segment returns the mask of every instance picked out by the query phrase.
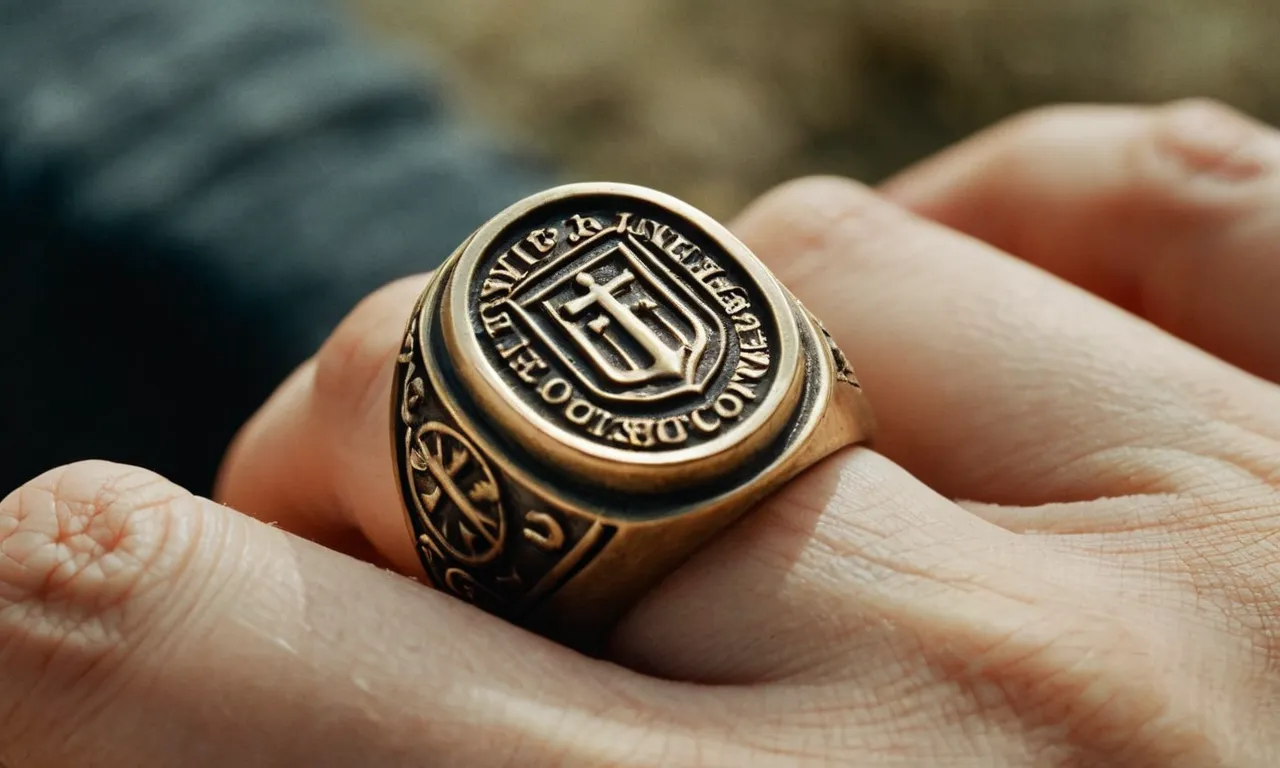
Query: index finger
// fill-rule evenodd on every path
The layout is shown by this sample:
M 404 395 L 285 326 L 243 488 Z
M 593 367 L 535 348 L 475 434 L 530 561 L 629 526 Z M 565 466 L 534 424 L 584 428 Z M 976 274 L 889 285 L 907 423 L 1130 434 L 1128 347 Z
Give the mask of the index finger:
M 404 320 L 431 275 L 419 275 L 396 281 L 368 296 L 343 320 L 318 354 L 295 372 L 241 431 L 224 460 L 216 494 L 218 500 L 312 540 L 373 562 L 385 563 L 406 574 L 421 573 L 418 556 L 404 522 L 390 451 L 390 435 L 387 417 L 389 385 L 404 330 Z

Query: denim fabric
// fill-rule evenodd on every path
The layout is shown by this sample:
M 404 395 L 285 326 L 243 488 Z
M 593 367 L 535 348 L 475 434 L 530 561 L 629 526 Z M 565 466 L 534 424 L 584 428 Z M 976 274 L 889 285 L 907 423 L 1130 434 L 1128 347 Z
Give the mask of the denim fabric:
M 0 494 L 43 469 L 78 458 L 95 457 L 145 465 L 200 493 L 207 493 L 219 459 L 235 431 L 291 369 L 308 356 L 360 297 L 393 278 L 432 268 L 485 218 L 546 182 L 543 171 L 502 153 L 448 113 L 430 74 L 388 57 L 333 9 L 312 0 L 0 0 Z

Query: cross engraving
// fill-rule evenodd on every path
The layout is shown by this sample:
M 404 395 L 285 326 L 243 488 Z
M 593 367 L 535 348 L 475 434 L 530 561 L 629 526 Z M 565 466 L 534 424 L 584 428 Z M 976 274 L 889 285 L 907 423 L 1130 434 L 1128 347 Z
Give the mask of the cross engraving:
M 576 283 L 586 289 L 585 295 L 566 301 L 559 308 L 565 320 L 574 320 L 593 307 L 597 307 L 604 313 L 587 323 L 587 327 L 612 348 L 628 367 L 621 367 L 605 356 L 579 327 L 565 322 L 566 328 L 573 334 L 598 370 L 616 384 L 633 385 L 661 378 L 680 378 L 684 376 L 684 357 L 688 350 L 687 341 L 674 350 L 637 314 L 637 310 L 646 311 L 670 330 L 684 343 L 684 338 L 657 313 L 657 304 L 647 299 L 642 299 L 633 307 L 624 302 L 618 295 L 636 280 L 631 271 L 625 269 L 607 283 L 601 286 L 587 271 L 579 272 L 575 278 Z M 632 359 L 623 348 L 607 335 L 607 331 L 613 323 L 637 344 L 650 359 L 647 366 Z
M 650 403 L 704 391 L 726 356 L 726 325 L 694 285 L 686 283 L 632 237 L 629 242 L 608 243 L 568 252 L 571 257 L 534 275 L 513 294 L 510 305 L 550 359 L 577 383 L 584 395 L 616 403 Z

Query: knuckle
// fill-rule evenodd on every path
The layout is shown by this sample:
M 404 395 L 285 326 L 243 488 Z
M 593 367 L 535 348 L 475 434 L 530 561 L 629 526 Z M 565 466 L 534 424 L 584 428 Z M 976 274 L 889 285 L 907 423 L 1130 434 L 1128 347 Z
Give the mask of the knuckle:
M 1050 612 L 1033 612 L 1006 622 L 976 623 L 952 634 L 944 647 L 929 651 L 931 666 L 946 686 L 964 691 L 970 703 L 952 717 L 977 717 L 987 722 L 1006 719 L 1036 726 L 1033 733 L 1070 733 L 1070 748 L 1089 764 L 1153 765 L 1189 761 L 1195 764 L 1216 764 L 1217 751 L 1226 746 L 1216 741 L 1214 725 L 1189 694 L 1188 685 L 1167 662 L 1177 657 L 1177 633 L 1162 632 L 1168 627 L 1143 625 L 1130 618 L 1060 606 Z
M 1019 113 L 1005 119 L 1002 124 L 996 126 L 995 132 L 1007 140 L 1005 145 L 1043 147 L 1049 142 L 1056 142 L 1062 138 L 1077 133 L 1081 120 L 1094 118 L 1098 113 L 1096 107 L 1072 104 L 1053 104 L 1033 108 Z
M 765 193 L 749 211 L 753 219 L 784 225 L 794 235 L 800 236 L 809 243 L 815 239 L 823 240 L 832 229 L 853 219 L 857 219 L 879 207 L 887 207 L 870 189 L 849 179 L 831 176 L 809 176 L 786 182 Z
M 341 423 L 348 423 L 354 407 L 374 399 L 380 401 L 386 397 L 389 384 L 389 370 L 399 349 L 413 303 L 426 283 L 427 277 L 415 276 L 388 284 L 364 298 L 337 327 L 314 358 L 313 389 L 318 409 L 339 419 Z
M 1100 121 L 1109 121 L 1117 117 L 1122 117 L 1130 111 L 1125 108 L 1070 104 L 1055 104 L 1034 108 L 1008 117 L 989 131 L 987 143 L 987 162 L 997 172 L 1015 174 L 1042 164 L 1045 156 L 1081 144 L 1082 126 L 1096 125 Z
M 1225 498 L 1200 500 L 1193 505 L 1197 511 L 1181 515 L 1171 531 L 1170 539 L 1176 565 L 1192 589 L 1195 605 L 1201 609 L 1215 605 L 1222 613 L 1230 633 L 1247 641 L 1256 658 L 1268 669 L 1280 668 L 1280 590 L 1275 586 L 1280 580 L 1280 494 L 1269 488 L 1257 493 L 1236 492 Z
M 165 586 L 186 568 L 200 524 L 193 497 L 148 471 L 99 462 L 88 462 L 65 466 L 29 482 L 0 503 L 0 650 L 28 650 L 45 659 L 53 652 L 78 652 L 85 661 L 94 661 L 115 650 L 128 633 L 139 608 L 154 588 Z
M 786 208 L 795 206 L 806 207 L 832 200 L 868 199 L 873 197 L 873 192 L 862 184 L 844 177 L 832 175 L 812 175 L 792 179 L 779 184 L 766 192 L 760 198 L 757 204 L 764 207 L 779 206 Z
M 994 130 L 999 148 L 998 166 L 1013 168 L 1036 162 L 1041 155 L 1081 142 L 1082 126 L 1110 120 L 1117 135 L 1127 136 L 1123 161 L 1129 181 L 1121 194 L 1131 202 L 1184 213 L 1188 207 L 1209 211 L 1224 200 L 1205 191 L 1250 181 L 1266 173 L 1277 153 L 1273 130 L 1223 102 L 1205 98 L 1189 98 L 1154 107 L 1124 107 L 1081 105 L 1054 105 L 1037 108 L 1009 118 Z
M 1196 98 L 1173 102 L 1150 111 L 1146 130 L 1140 139 L 1139 160 L 1152 166 L 1142 176 L 1151 180 L 1154 193 L 1171 202 L 1200 202 L 1200 197 L 1194 193 L 1204 186 L 1203 182 L 1238 184 L 1256 179 L 1268 170 L 1267 153 L 1263 150 L 1271 138 L 1269 129 L 1228 105 L 1211 99 Z
M 848 179 L 830 176 L 810 176 L 786 182 L 765 193 L 742 214 L 736 227 L 757 253 L 776 269 L 803 270 L 806 263 L 815 267 L 825 263 L 835 254 L 845 256 L 874 254 L 894 250 L 874 247 L 872 242 L 895 237 L 900 233 L 900 225 L 911 218 L 906 211 L 886 201 L 868 187 Z M 849 247 L 856 242 L 860 248 Z
M 1159 503 L 1127 509 L 1124 523 L 1115 531 L 1140 544 L 1130 552 L 1136 572 L 1170 588 L 1164 599 L 1181 615 L 1192 616 L 1245 643 L 1250 660 L 1274 671 L 1280 670 L 1280 535 L 1280 471 L 1273 460 L 1276 445 L 1268 438 L 1242 438 L 1238 428 L 1230 427 L 1225 443 L 1230 449 L 1164 450 L 1151 461 L 1151 481 L 1135 488 L 1159 498 Z M 1131 482 L 1140 476 L 1131 472 Z

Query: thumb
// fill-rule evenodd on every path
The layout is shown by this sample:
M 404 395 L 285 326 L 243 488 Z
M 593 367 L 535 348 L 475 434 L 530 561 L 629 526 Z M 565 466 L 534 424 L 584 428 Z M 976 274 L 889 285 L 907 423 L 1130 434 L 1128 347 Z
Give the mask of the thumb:
M 398 576 L 319 547 L 185 492 L 149 472 L 105 463 L 86 463 L 55 470 L 27 484 L 0 503 L 0 763 L 15 766 L 523 765 L 612 763 L 623 750 L 634 750 L 656 730 L 694 712 L 660 714 L 664 685 L 576 655 Z

